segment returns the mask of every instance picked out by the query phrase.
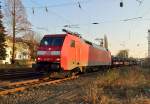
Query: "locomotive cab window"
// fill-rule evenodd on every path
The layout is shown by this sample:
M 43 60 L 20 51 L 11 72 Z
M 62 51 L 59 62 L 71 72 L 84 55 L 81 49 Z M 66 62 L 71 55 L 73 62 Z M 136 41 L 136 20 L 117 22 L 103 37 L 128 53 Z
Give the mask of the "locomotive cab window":
M 62 46 L 63 45 L 64 37 L 44 37 L 41 41 L 40 45 L 51 46 Z
M 70 46 L 73 47 L 75 47 L 75 40 L 71 40 L 70 42 Z

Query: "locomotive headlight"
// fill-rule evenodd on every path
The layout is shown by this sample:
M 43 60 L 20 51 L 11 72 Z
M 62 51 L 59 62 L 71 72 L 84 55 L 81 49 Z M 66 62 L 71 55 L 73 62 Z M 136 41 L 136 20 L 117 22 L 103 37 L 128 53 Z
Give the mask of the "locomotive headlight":
M 51 55 L 60 55 L 60 51 L 51 51 Z
M 42 59 L 38 57 L 37 59 L 38 61 Z
M 58 61 L 60 61 L 60 58 L 55 59 Z

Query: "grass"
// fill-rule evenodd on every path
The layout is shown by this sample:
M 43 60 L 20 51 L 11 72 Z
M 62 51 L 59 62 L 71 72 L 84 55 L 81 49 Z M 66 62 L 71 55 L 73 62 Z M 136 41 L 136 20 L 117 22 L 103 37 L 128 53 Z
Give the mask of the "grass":
M 0 73 L 13 71 L 17 71 L 24 70 L 32 68 L 32 63 L 35 63 L 33 61 L 23 60 L 19 60 L 21 61 L 17 60 L 15 64 L 0 64 Z
M 34 64 L 35 62 L 31 60 L 17 60 L 16 59 L 15 64 L 0 64 L 0 69 L 3 68 L 17 68 L 15 67 L 19 68 L 18 67 L 31 66 L 33 62 Z
M 142 67 L 146 68 L 150 68 L 150 58 L 146 58 L 142 63 Z
M 90 83 L 83 88 L 85 93 L 84 102 L 86 102 L 92 104 L 150 104 L 150 69 L 146 69 L 138 67 L 125 67 L 123 68 L 110 70 L 97 78 L 95 81 Z

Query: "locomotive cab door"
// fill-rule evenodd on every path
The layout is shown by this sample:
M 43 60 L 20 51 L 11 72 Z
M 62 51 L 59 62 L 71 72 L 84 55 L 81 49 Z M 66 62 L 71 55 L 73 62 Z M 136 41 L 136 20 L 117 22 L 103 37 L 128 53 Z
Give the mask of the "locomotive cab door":
M 78 65 L 79 67 L 81 63 L 80 62 L 80 45 L 78 41 L 76 41 L 76 43 L 75 47 L 76 45 L 75 50 L 76 51 L 75 54 L 76 52 L 75 58 L 77 67 Z

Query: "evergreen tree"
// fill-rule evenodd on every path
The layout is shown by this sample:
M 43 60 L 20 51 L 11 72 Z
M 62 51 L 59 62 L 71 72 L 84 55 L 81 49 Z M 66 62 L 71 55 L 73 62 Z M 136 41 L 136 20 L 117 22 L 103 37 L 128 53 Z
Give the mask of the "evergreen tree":
M 0 7 L 0 60 L 5 60 L 6 56 L 6 52 L 5 47 L 6 49 L 5 39 L 5 34 L 6 36 L 5 31 L 4 29 L 5 29 L 3 25 L 2 20 L 3 17 L 1 9 L 1 4 Z

